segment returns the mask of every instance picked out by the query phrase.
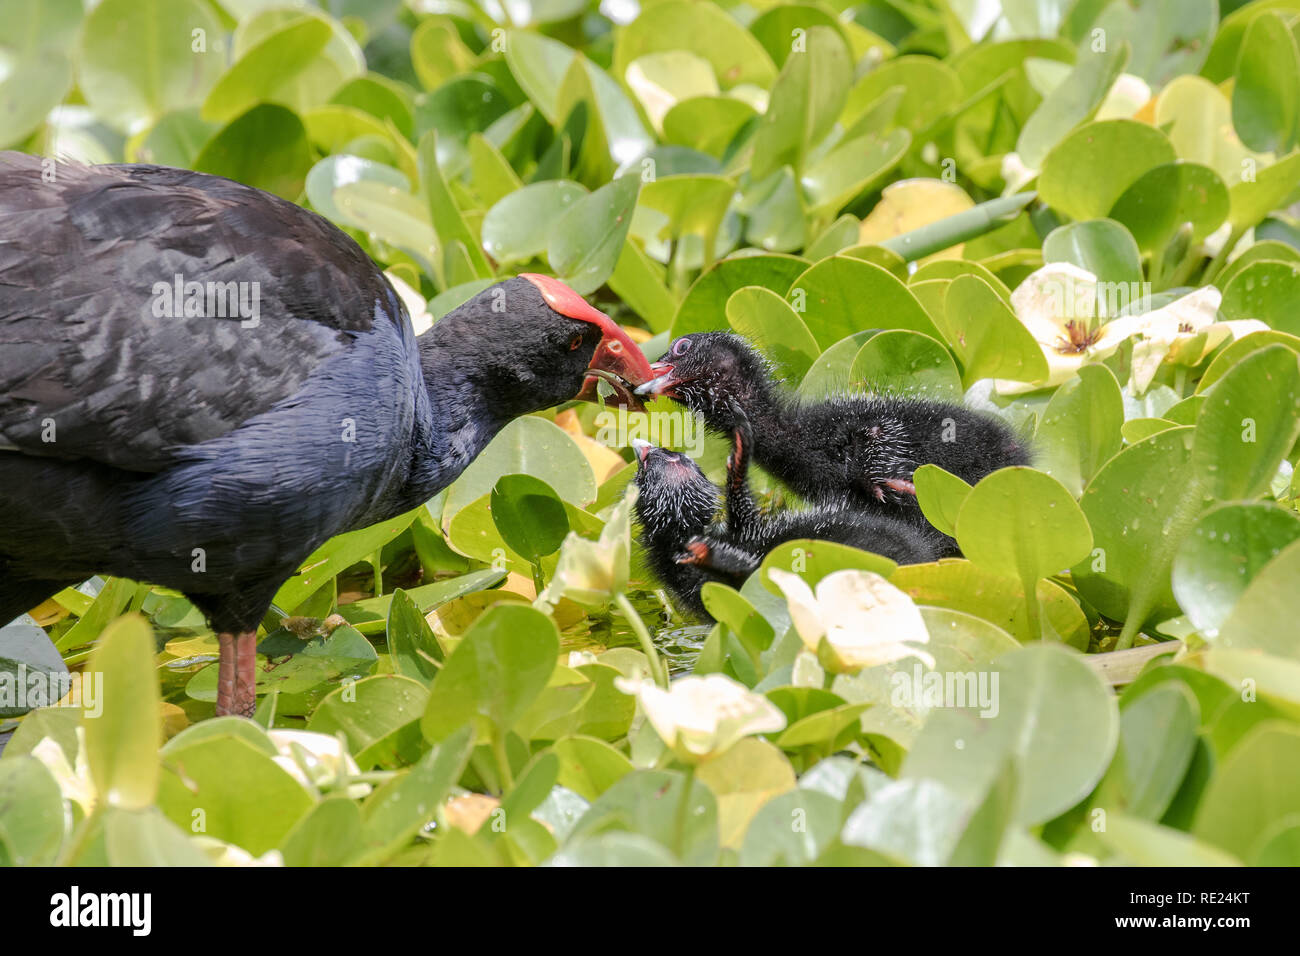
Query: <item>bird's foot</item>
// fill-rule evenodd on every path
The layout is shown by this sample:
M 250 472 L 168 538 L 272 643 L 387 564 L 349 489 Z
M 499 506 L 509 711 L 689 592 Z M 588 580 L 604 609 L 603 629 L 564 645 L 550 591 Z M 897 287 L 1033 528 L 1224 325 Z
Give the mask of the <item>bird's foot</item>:
M 676 559 L 677 564 L 690 565 L 703 565 L 707 563 L 710 555 L 710 547 L 707 541 L 701 538 L 694 538 L 686 544 L 685 549 Z
M 224 633 L 218 635 L 219 646 L 218 685 L 216 712 L 217 716 L 234 715 L 251 718 L 256 710 L 256 631 L 250 631 L 238 634 Z

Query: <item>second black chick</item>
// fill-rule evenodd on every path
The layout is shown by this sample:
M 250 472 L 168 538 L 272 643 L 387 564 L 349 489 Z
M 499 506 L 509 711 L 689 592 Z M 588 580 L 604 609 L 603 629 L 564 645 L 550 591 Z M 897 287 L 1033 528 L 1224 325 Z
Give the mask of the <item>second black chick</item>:
M 699 594 L 705 582 L 713 580 L 739 588 L 769 552 L 782 543 L 802 539 L 826 540 L 877 553 L 903 565 L 936 560 L 947 552 L 946 537 L 926 524 L 842 506 L 821 505 L 805 509 L 761 512 L 753 498 L 746 478 L 752 444 L 747 418 L 741 412 L 733 437 L 733 451 L 728 461 L 725 520 L 714 521 L 720 495 L 695 462 L 684 455 L 634 440 L 639 462 L 636 482 L 641 492 L 635 505 L 643 530 L 641 540 L 651 567 L 680 610 L 707 621 L 712 619 L 703 605 Z
M 806 500 L 822 503 L 845 501 L 862 510 L 884 510 L 919 520 L 913 474 L 923 464 L 934 463 L 973 485 L 989 473 L 1004 467 L 1031 463 L 1026 443 L 1000 420 L 958 404 L 912 398 L 860 395 L 804 404 L 775 380 L 769 363 L 740 337 L 730 333 L 710 332 L 676 338 L 663 360 L 651 366 L 657 377 L 636 390 L 640 395 L 663 395 L 677 399 L 702 416 L 709 429 L 728 434 L 736 428 L 738 412 L 747 416 L 753 427 L 755 461 Z

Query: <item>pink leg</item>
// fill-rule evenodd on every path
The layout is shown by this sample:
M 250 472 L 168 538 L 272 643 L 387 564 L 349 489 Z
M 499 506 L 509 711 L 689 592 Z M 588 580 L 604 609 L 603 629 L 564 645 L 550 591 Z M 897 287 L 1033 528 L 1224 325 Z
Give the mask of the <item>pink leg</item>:
M 240 634 L 223 633 L 218 635 L 219 653 L 218 690 L 216 708 L 216 715 L 236 715 L 251 718 L 256 710 L 256 632 L 245 632 Z

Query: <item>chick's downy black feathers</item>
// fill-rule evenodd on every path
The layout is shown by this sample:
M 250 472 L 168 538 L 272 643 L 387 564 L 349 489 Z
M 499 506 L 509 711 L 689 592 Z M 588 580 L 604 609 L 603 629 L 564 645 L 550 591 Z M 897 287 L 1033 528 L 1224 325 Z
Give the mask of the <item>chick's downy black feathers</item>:
M 697 333 L 674 340 L 663 360 L 653 367 L 659 376 L 641 391 L 674 397 L 702 416 L 709 429 L 729 434 L 737 425 L 737 409 L 752 422 L 755 462 L 807 500 L 828 503 L 847 502 L 863 510 L 883 507 L 919 515 L 911 476 L 920 465 L 933 463 L 973 484 L 997 468 L 1030 463 L 1026 444 L 998 419 L 952 403 L 884 396 L 852 396 L 802 403 L 776 380 L 767 361 L 741 338 L 731 333 Z

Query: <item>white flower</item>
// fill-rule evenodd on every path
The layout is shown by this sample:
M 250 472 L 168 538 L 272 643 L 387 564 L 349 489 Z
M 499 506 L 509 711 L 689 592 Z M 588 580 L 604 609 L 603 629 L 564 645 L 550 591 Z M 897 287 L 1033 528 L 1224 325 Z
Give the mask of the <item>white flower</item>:
M 691 676 L 677 680 L 665 691 L 649 680 L 634 681 L 616 677 L 615 686 L 625 693 L 636 696 L 646 717 L 664 742 L 684 762 L 694 764 L 718 755 L 746 736 L 780 731 L 786 727 L 786 716 L 768 698 L 721 674 L 711 674 L 703 677 Z
M 535 604 L 553 607 L 563 596 L 589 607 L 600 606 L 626 589 L 629 571 L 630 547 L 630 514 L 637 495 L 635 485 L 628 488 L 623 498 L 613 510 L 597 541 L 592 541 L 570 532 L 563 543 L 555 573 Z
M 1141 77 L 1123 72 L 1116 80 L 1099 107 L 1094 120 L 1101 120 L 1132 117 L 1152 98 L 1151 87 Z
M 1146 390 L 1163 361 L 1194 365 L 1227 338 L 1235 338 L 1267 327 L 1256 320 L 1216 322 L 1221 293 L 1212 286 L 1202 287 L 1158 309 L 1119 316 L 1107 322 L 1104 318 L 1138 302 L 1143 290 L 1126 283 L 1100 283 L 1094 274 L 1068 263 L 1050 263 L 1028 276 L 1010 296 L 1014 313 L 1039 344 L 1050 369 L 1047 379 L 1031 384 L 998 380 L 997 391 L 1004 396 L 1059 385 L 1073 377 L 1082 365 L 1107 358 L 1125 341 L 1136 336 L 1132 365 L 1132 392 L 1138 396 Z
M 252 854 L 240 847 L 209 836 L 199 835 L 191 838 L 192 842 L 206 855 L 213 865 L 221 867 L 280 867 L 284 865 L 281 852 L 277 849 L 270 850 L 259 857 L 253 857 Z
M 928 643 L 929 635 L 919 610 L 911 598 L 878 574 L 854 569 L 838 571 L 824 577 L 817 585 L 815 595 L 804 580 L 792 573 L 773 568 L 768 574 L 786 596 L 792 621 L 798 634 L 808 649 L 817 653 L 822 665 L 835 672 L 846 673 L 915 656 L 932 669 L 936 664 L 930 654 L 911 645 Z
M 338 737 L 310 731 L 286 730 L 271 730 L 266 733 L 279 752 L 274 761 L 307 788 L 314 790 L 337 787 L 360 773 L 359 767 Z M 364 783 L 347 785 L 345 792 L 349 798 L 362 798 L 370 792 L 371 785 Z

